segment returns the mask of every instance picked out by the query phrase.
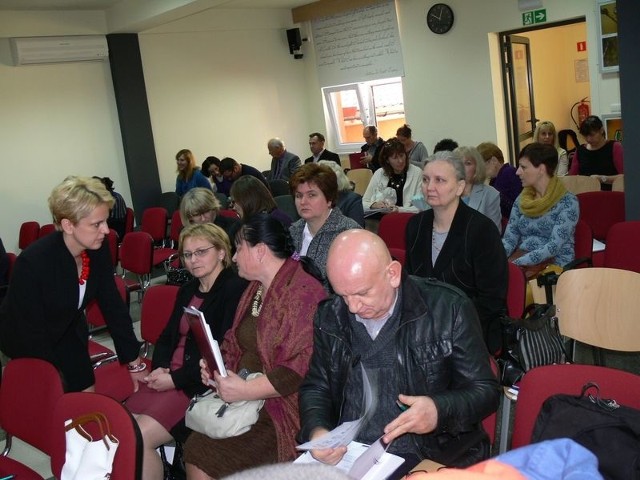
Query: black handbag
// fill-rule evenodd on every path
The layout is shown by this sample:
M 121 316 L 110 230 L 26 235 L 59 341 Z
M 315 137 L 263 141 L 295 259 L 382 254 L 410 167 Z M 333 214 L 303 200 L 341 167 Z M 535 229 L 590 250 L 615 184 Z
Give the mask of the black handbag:
M 167 278 L 166 284 L 171 285 L 182 286 L 193 278 L 189 271 L 180 264 L 179 254 L 176 253 L 167 258 L 164 262 L 164 267 Z
M 553 364 L 566 363 L 567 357 L 564 346 L 564 340 L 560 334 L 554 305 L 542 304 L 532 304 L 526 309 L 522 319 L 514 319 L 506 316 L 502 318 L 503 338 L 503 350 L 498 362 L 501 368 L 501 384 L 509 386 L 519 381 L 523 374 L 533 368 L 540 366 Z

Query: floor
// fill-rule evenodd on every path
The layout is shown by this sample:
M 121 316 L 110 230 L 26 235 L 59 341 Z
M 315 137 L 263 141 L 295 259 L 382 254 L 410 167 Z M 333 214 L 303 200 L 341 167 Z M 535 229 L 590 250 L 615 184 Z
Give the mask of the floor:
M 18 439 L 14 439 L 12 448 L 9 456 L 28 465 L 46 479 L 56 480 L 52 477 L 49 462 L 49 457 Z M 603 356 L 604 364 L 609 367 L 622 369 L 640 375 L 640 354 L 619 353 L 606 351 Z M 140 317 L 140 305 L 137 301 L 137 294 L 132 294 L 130 310 L 134 325 L 134 329 L 140 339 L 139 321 Z M 579 346 L 576 351 L 576 359 L 578 363 L 592 364 L 593 360 L 590 347 Z M 99 342 L 113 349 L 113 344 L 109 335 L 103 331 L 93 337 Z M 501 410 L 497 414 L 496 437 L 493 453 L 498 454 L 499 433 L 501 428 Z M 165 278 L 159 271 L 152 283 L 157 284 L 164 283 Z M 4 448 L 4 432 L 0 431 L 0 449 Z M 515 405 L 511 410 L 509 422 L 513 423 L 513 414 L 516 409 Z

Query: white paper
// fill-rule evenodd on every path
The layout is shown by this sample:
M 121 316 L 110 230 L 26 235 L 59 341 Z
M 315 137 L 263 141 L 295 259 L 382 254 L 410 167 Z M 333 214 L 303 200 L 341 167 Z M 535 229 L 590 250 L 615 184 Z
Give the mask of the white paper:
M 381 457 L 374 452 L 369 453 L 374 457 L 374 461 L 371 465 L 371 467 L 359 476 L 357 476 L 353 465 L 371 448 L 367 445 L 359 442 L 350 442 L 347 447 L 347 452 L 341 461 L 335 467 L 344 472 L 355 480 L 383 480 L 390 476 L 405 460 L 401 457 L 385 452 L 383 447 Z M 293 462 L 296 464 L 321 463 L 314 459 L 310 452 L 306 452 Z
M 592 252 L 597 252 L 604 251 L 605 249 L 605 244 L 602 242 L 594 238 L 593 241 L 592 248 Z
M 325 435 L 319 438 L 297 446 L 298 450 L 324 449 L 329 448 L 335 448 L 341 446 L 349 445 L 357 435 L 361 425 L 373 409 L 373 396 L 370 381 L 362 364 L 360 364 L 362 373 L 363 385 L 363 415 L 354 421 L 344 422 Z

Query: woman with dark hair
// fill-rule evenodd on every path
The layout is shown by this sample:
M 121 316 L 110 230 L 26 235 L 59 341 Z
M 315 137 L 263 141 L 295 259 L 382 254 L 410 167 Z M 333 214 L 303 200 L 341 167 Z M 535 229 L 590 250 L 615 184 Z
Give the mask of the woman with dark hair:
M 238 302 L 248 282 L 240 278 L 231 266 L 231 248 L 228 236 L 221 228 L 210 223 L 188 225 L 180 234 L 178 251 L 193 279 L 181 287 L 177 295 L 171 318 L 154 346 L 151 370 L 137 392 L 128 398 L 125 405 L 131 411 L 139 425 L 143 440 L 143 480 L 163 479 L 163 464 L 155 448 L 172 440 L 171 429 L 182 421 L 191 397 L 196 394 L 202 394 L 207 388 L 201 383 L 199 363 L 200 353 L 184 313 L 184 307 L 193 306 L 203 312 L 215 340 L 222 342 L 226 331 L 231 327 Z
M 404 146 L 407 158 L 410 163 L 417 166 L 418 168 L 422 168 L 423 164 L 427 159 L 429 154 L 426 147 L 422 142 L 418 141 L 417 142 L 412 139 L 412 131 L 408 124 L 404 124 L 403 126 L 397 129 L 396 136 L 397 138 Z
M 413 216 L 408 222 L 406 230 L 406 253 L 405 268 L 407 273 L 421 277 L 434 278 L 455 286 L 465 292 L 475 305 L 482 328 L 485 342 L 490 353 L 495 353 L 500 349 L 502 341 L 500 319 L 506 308 L 507 276 L 507 263 L 499 232 L 489 218 L 466 204 L 461 198 L 465 188 L 466 171 L 460 151 L 440 151 L 430 157 L 423 169 L 422 192 L 430 208 Z
M 187 149 L 181 149 L 176 155 L 177 168 L 176 189 L 176 194 L 181 197 L 192 188 L 201 187 L 211 189 L 211 185 L 209 181 L 196 166 L 194 154 L 189 150 Z
M 241 219 L 246 220 L 254 215 L 258 213 L 267 213 L 282 222 L 284 226 L 288 228 L 292 222 L 291 218 L 283 211 L 279 209 L 271 193 L 259 179 L 249 175 L 245 175 L 234 181 L 231 187 L 232 208 L 236 211 Z
M 602 190 L 611 190 L 611 185 L 616 176 L 624 173 L 622 143 L 607 139 L 602 120 L 596 116 L 589 116 L 582 123 L 579 130 L 581 135 L 585 138 L 586 143 L 578 147 L 572 159 L 569 175 L 583 175 L 595 177 L 602 183 Z
M 373 175 L 363 197 L 363 206 L 365 210 L 372 209 L 391 208 L 392 211 L 397 211 L 400 206 L 406 211 L 418 211 L 410 202 L 414 195 L 419 194 L 422 176 L 422 172 L 420 168 L 408 162 L 404 146 L 397 138 L 393 138 L 384 143 L 380 158 L 381 167 Z M 395 191 L 396 200 L 393 205 L 389 205 L 387 192 Z
M 230 180 L 223 177 L 220 168 L 221 161 L 218 157 L 212 156 L 208 156 L 202 164 L 201 171 L 205 177 L 209 178 L 214 188 L 214 191 L 229 196 L 230 194 L 230 188 L 232 183 Z
M 196 432 L 192 433 L 185 444 L 185 457 L 188 479 L 195 480 L 221 478 L 241 470 L 265 464 L 292 460 L 296 457 L 295 438 L 300 425 L 298 414 L 298 389 L 307 371 L 313 345 L 313 318 L 317 305 L 326 295 L 322 285 L 314 278 L 305 272 L 301 263 L 291 257 L 294 248 L 286 228 L 276 219 L 260 212 L 248 219 L 235 235 L 236 253 L 233 258 L 238 267 L 239 275 L 251 282 L 240 300 L 232 327 L 225 335 L 222 350 L 228 376 L 223 378 L 202 360 L 201 374 L 205 385 L 212 378 L 215 382 L 218 395 L 226 402 L 260 399 L 266 400 L 257 422 L 245 434 L 224 439 L 213 439 Z M 246 381 L 236 374 L 242 368 L 265 375 Z
M 579 207 L 577 197 L 566 190 L 563 183 L 554 175 L 558 161 L 558 154 L 555 146 L 533 143 L 524 147 L 520 153 L 517 174 L 522 182 L 523 190 L 514 204 L 502 241 L 507 255 L 514 264 L 522 267 L 529 276 L 542 269 L 545 265 L 553 263 L 562 266 L 574 260 L 574 234 L 579 215 Z
M 329 167 L 313 163 L 308 163 L 299 168 L 290 178 L 290 188 L 295 200 L 296 208 L 301 218 L 292 224 L 289 229 L 292 237 L 295 249 L 300 255 L 309 257 L 318 269 L 324 283 L 328 286 L 326 278 L 326 264 L 329 247 L 334 238 L 343 231 L 355 228 L 361 228 L 359 224 L 349 217 L 344 216 L 336 204 L 338 193 L 337 175 Z
M 115 191 L 113 187 L 114 182 L 108 177 L 92 177 L 100 180 L 113 197 L 115 202 L 113 207 L 111 208 L 109 217 L 107 221 L 110 228 L 115 230 L 117 233 L 120 242 L 124 238 L 127 208 L 126 203 L 122 195 Z

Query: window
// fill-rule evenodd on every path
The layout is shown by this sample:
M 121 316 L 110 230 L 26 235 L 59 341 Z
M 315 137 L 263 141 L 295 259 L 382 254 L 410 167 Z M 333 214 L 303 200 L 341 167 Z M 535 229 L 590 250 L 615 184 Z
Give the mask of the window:
M 405 123 L 405 115 L 402 85 L 400 77 L 333 87 L 322 88 L 329 117 L 329 122 L 331 135 L 335 140 L 338 151 L 351 152 L 358 150 L 363 141 L 362 134 L 363 127 L 367 125 L 374 125 L 378 128 L 379 136 L 386 139 L 395 136 L 396 130 Z

